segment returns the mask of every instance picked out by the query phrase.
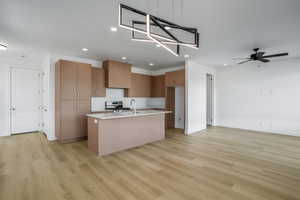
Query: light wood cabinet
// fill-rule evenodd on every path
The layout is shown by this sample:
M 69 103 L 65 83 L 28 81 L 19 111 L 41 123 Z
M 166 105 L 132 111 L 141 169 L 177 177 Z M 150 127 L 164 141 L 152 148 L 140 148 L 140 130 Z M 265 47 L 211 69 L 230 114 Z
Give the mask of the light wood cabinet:
M 76 99 L 77 75 L 77 65 L 73 64 L 74 63 L 63 61 L 58 62 L 60 63 L 56 63 L 60 66 L 63 65 L 63 68 L 57 69 L 59 73 L 57 75 L 61 77 L 56 77 L 59 79 L 55 82 L 57 83 L 60 82 L 59 86 L 60 92 L 59 91 L 60 99 L 61 100 L 71 100 Z
M 90 100 L 91 98 L 91 74 L 92 70 L 91 65 L 85 64 L 77 63 L 77 87 L 76 85 L 77 91 L 77 99 L 78 101 Z
M 152 76 L 151 85 L 151 97 L 156 97 L 154 98 L 161 97 L 165 97 L 165 75 L 160 75 L 158 76 Z
M 104 97 L 106 96 L 105 79 L 105 73 L 103 68 L 94 68 L 93 66 L 92 71 L 92 96 L 95 97 Z
M 61 60 L 56 63 L 55 74 L 55 134 L 59 142 L 63 143 L 75 141 L 83 139 L 87 136 L 87 121 L 86 114 L 91 112 L 91 65 L 87 64 Z
M 167 72 L 165 76 L 165 81 L 166 87 L 183 86 L 185 86 L 185 70 L 177 70 L 179 71 Z
M 152 77 L 148 75 L 147 75 L 132 73 L 131 78 L 131 87 L 125 91 L 125 96 L 128 97 L 151 97 L 151 83 Z
M 130 88 L 131 86 L 131 65 L 126 63 L 125 63 L 109 60 L 103 62 L 103 66 L 105 70 L 106 83 L 106 87 L 109 88 Z
M 165 120 L 165 124 L 166 128 L 174 128 L 175 126 L 175 88 L 173 87 L 170 87 L 166 88 L 166 110 L 171 111 L 172 111 L 172 113 L 166 114 Z

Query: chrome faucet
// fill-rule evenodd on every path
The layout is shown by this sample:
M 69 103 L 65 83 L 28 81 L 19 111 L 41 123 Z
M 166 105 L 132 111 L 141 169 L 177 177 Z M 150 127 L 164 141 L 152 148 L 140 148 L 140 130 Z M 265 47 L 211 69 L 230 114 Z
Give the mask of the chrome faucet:
M 135 99 L 131 99 L 130 104 L 132 109 L 134 113 L 135 115 L 136 113 L 136 100 Z

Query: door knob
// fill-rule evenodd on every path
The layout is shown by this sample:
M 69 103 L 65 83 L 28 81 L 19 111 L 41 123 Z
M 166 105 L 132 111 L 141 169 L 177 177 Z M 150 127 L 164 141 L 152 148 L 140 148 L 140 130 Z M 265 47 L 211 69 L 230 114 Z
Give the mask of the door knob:
M 11 108 L 12 112 L 13 111 L 17 110 L 15 108 Z

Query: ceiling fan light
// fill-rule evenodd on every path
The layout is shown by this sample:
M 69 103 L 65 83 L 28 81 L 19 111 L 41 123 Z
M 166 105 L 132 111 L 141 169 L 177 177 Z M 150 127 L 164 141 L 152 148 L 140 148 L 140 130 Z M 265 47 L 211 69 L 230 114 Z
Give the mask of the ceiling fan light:
M 0 44 L 0 50 L 5 51 L 6 51 L 8 47 L 6 45 Z

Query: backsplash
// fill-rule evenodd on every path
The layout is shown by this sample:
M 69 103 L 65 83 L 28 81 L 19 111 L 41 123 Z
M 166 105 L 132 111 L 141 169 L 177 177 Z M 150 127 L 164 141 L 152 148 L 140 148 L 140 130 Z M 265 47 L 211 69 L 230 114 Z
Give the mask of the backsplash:
M 106 91 L 106 97 L 92 97 L 91 108 L 92 112 L 100 111 L 104 111 L 105 109 L 105 101 L 123 101 L 123 106 L 126 107 L 130 107 L 130 102 L 131 98 L 136 100 L 136 105 L 137 109 L 150 108 L 165 108 L 165 98 L 132 98 L 124 97 L 124 89 L 115 89 L 107 88 Z

